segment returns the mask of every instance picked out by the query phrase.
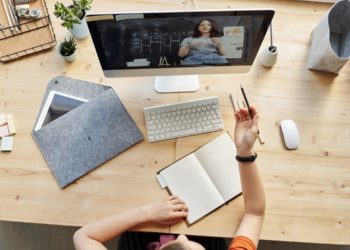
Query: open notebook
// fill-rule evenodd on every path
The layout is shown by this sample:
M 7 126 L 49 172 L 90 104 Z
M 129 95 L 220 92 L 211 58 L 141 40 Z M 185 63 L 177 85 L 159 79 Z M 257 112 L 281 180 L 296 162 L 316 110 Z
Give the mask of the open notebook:
M 241 185 L 238 165 L 235 159 L 236 149 L 233 141 L 228 133 L 224 133 L 215 139 L 158 172 L 157 178 L 162 188 L 166 187 L 170 193 L 179 197 L 186 202 L 189 208 L 189 214 L 187 218 L 187 223 L 192 224 L 214 210 L 232 199 L 241 193 Z

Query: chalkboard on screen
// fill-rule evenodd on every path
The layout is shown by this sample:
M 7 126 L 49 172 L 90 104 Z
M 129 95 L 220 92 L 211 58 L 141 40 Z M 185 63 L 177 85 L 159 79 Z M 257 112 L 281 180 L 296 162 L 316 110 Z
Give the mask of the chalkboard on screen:
M 99 42 L 104 52 L 104 59 L 109 68 L 116 68 L 120 69 L 127 68 L 126 62 L 137 60 L 150 63 L 144 66 L 154 67 L 165 66 L 169 67 L 180 65 L 181 59 L 178 54 L 181 43 L 185 38 L 190 37 L 194 34 L 194 27 L 202 20 L 208 18 L 214 20 L 217 24 L 220 36 L 224 35 L 224 27 L 233 27 L 237 26 L 244 27 L 242 51 L 242 58 L 228 58 L 229 64 L 249 64 L 254 58 L 257 51 L 253 47 L 255 38 L 261 27 L 263 19 L 261 15 L 253 18 L 246 16 L 211 16 L 206 18 L 200 17 L 181 17 L 177 18 L 173 17 L 165 18 L 156 17 L 148 18 L 137 18 L 118 20 L 106 20 L 95 23 L 96 27 L 99 31 L 100 37 Z

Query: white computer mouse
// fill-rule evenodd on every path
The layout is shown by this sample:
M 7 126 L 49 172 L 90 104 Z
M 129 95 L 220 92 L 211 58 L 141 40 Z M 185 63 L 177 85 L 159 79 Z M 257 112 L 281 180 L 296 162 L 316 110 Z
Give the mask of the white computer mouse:
M 287 148 L 288 149 L 296 149 L 299 147 L 300 143 L 300 138 L 298 130 L 296 123 L 293 120 L 289 119 L 285 119 L 287 120 L 282 120 L 280 123 L 281 128 L 284 141 Z

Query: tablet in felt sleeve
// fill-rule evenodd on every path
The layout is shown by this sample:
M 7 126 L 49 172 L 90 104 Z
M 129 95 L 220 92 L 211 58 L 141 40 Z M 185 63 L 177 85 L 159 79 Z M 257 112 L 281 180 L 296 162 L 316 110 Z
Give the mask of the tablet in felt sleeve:
M 128 113 L 118 97 L 112 88 L 104 86 L 100 88 L 94 84 L 64 77 L 59 77 L 49 84 L 46 95 L 56 84 L 56 90 L 62 92 L 83 98 L 88 100 L 88 101 L 42 127 L 37 131 L 33 131 L 32 134 L 37 143 L 60 187 L 63 188 L 84 175 L 127 149 L 133 145 L 143 140 L 143 136 Z M 92 92 L 90 87 L 95 88 Z

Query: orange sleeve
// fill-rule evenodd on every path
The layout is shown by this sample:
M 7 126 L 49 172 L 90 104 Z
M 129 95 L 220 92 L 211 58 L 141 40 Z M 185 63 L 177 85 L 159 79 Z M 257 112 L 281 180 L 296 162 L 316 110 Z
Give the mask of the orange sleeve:
M 244 236 L 236 236 L 232 241 L 229 247 L 229 250 L 256 250 L 256 247 L 252 241 L 248 238 Z

